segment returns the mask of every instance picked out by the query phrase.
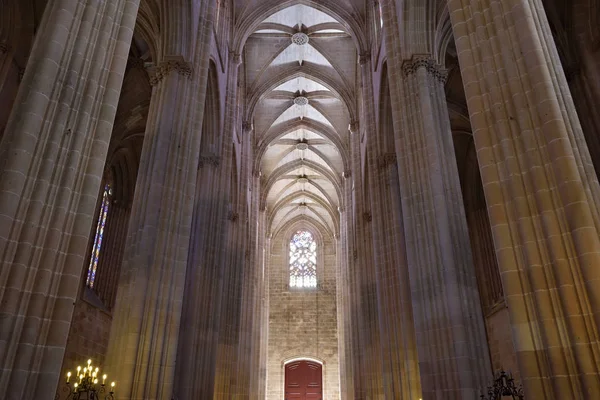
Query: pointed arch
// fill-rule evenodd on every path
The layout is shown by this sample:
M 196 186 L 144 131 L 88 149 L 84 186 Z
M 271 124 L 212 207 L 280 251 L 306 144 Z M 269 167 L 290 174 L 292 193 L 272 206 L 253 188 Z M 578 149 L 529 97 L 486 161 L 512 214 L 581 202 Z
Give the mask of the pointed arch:
M 216 63 L 211 59 L 209 64 L 207 88 L 206 91 L 206 98 L 204 107 L 200 153 L 200 157 L 214 157 L 221 154 L 222 141 L 220 117 L 220 99 L 218 81 L 218 75 Z

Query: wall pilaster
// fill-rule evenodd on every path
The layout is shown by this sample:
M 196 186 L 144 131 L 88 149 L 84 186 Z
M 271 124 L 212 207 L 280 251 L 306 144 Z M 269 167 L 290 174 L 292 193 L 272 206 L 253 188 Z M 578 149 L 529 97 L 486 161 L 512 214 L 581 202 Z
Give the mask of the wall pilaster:
M 600 250 L 598 209 L 599 187 L 541 1 L 531 0 L 489 1 L 452 0 L 448 2 L 465 88 L 496 252 L 512 326 L 513 338 L 526 397 L 552 399 L 594 397 L 600 390 L 599 346 L 600 302 L 599 278 Z

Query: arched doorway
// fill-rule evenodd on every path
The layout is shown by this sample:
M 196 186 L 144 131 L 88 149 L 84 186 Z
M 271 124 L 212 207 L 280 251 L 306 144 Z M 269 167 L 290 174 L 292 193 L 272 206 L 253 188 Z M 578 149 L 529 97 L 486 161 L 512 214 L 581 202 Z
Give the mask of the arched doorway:
M 285 366 L 285 400 L 322 400 L 323 386 L 323 371 L 322 364 L 309 360 L 297 360 L 289 362 Z

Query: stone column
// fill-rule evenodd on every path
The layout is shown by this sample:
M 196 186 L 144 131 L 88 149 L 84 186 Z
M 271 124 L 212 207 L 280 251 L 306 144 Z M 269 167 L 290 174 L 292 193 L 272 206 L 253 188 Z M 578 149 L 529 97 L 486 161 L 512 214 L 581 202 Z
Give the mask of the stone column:
M 0 392 L 8 399 L 46 398 L 56 391 L 75 299 L 78 290 L 104 165 L 138 8 L 138 0 L 108 0 L 103 2 L 63 0 L 49 0 L 36 37 L 36 41 L 0 147 Z
M 199 128 L 203 115 L 209 63 L 208 49 L 212 30 L 212 19 L 197 24 L 197 19 L 212 14 L 213 0 L 200 1 L 194 9 L 188 9 L 189 2 L 169 0 L 168 6 L 161 9 L 163 55 L 158 61 L 151 79 L 153 89 L 131 213 L 125 258 L 122 267 L 107 358 L 106 369 L 119 378 L 119 397 L 127 399 L 171 399 L 174 393 L 175 368 L 180 330 L 182 307 L 191 233 L 201 136 Z
M 362 177 L 361 152 L 365 150 L 361 141 L 364 136 L 362 131 L 366 126 L 360 126 L 357 121 L 351 124 L 351 137 L 352 170 L 357 172 L 354 177 L 354 198 L 352 203 L 354 207 L 354 229 L 353 246 L 354 250 L 349 263 L 352 320 L 353 324 L 351 333 L 352 345 L 353 376 L 354 398 L 359 399 L 370 398 L 377 399 L 383 397 L 382 366 L 380 348 L 380 335 L 378 323 L 379 318 L 377 304 L 376 271 L 373 264 L 372 218 L 370 209 L 369 188 Z
M 566 398 L 594 398 L 600 391 L 600 349 L 599 342 L 600 310 L 600 244 L 598 229 L 599 186 L 541 2 L 537 0 L 452 0 L 448 2 L 471 119 L 497 257 L 510 316 L 514 343 L 527 398 L 561 399 Z
M 336 288 L 338 297 L 337 305 L 338 315 L 338 329 L 340 384 L 340 394 L 342 399 L 352 399 L 354 391 L 353 370 L 353 351 L 352 347 L 353 339 L 353 317 L 351 299 L 352 294 L 350 280 L 350 265 L 353 261 L 352 252 L 353 233 L 352 218 L 353 213 L 352 196 L 352 175 L 350 171 L 350 164 L 343 175 L 343 206 L 340 210 L 340 237 L 337 241 L 337 259 L 338 271 Z
M 392 90 L 394 120 L 399 122 L 395 135 L 408 263 L 423 396 L 426 399 L 440 398 L 451 399 L 477 398 L 484 387 L 490 383 L 491 367 L 463 203 L 444 89 L 445 71 L 427 56 L 418 56 L 403 63 L 396 91 Z
M 421 397 L 416 341 L 413 323 L 411 300 L 402 216 L 395 151 L 393 147 L 393 127 L 382 126 L 388 121 L 380 120 L 378 131 L 375 116 L 371 54 L 365 54 L 360 57 L 362 80 L 362 94 L 364 114 L 364 122 L 367 127 L 366 143 L 369 180 L 368 192 L 373 221 L 372 225 L 373 255 L 376 280 L 381 354 L 383 393 L 384 398 L 417 398 Z M 390 149 L 386 149 L 384 135 L 390 135 Z
M 171 397 L 185 274 L 187 263 L 187 248 L 189 242 L 199 140 L 187 121 L 187 106 L 190 102 L 192 82 L 192 65 L 179 57 L 166 57 L 158 66 L 153 81 L 154 85 L 129 226 L 129 231 L 115 308 L 106 369 L 118 377 L 120 396 L 130 399 L 166 399 Z
M 180 338 L 179 355 L 177 369 L 177 383 L 176 394 L 179 399 L 212 398 L 215 394 L 215 389 L 221 317 L 226 318 L 230 315 L 222 315 L 222 303 L 225 298 L 223 292 L 227 278 L 225 266 L 226 252 L 223 243 L 227 237 L 228 209 L 232 167 L 232 139 L 234 134 L 238 73 L 238 67 L 242 61 L 240 55 L 231 54 L 228 67 L 226 114 L 222 146 L 214 155 L 201 160 L 199 170 L 193 217 L 194 225 L 185 293 L 184 320 Z

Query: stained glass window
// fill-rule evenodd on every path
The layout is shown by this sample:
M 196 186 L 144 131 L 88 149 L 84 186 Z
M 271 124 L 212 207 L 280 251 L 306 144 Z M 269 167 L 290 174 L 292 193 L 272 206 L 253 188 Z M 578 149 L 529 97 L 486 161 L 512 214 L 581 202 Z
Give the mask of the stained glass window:
M 317 284 L 316 267 L 316 244 L 311 233 L 307 231 L 298 231 L 292 238 L 290 244 L 290 259 L 289 263 L 290 273 L 290 288 L 316 288 Z
M 107 183 L 104 188 L 102 200 L 97 223 L 92 250 L 88 271 L 86 283 L 87 287 L 93 288 L 94 286 L 103 237 L 108 213 L 112 195 L 112 190 L 111 185 Z

